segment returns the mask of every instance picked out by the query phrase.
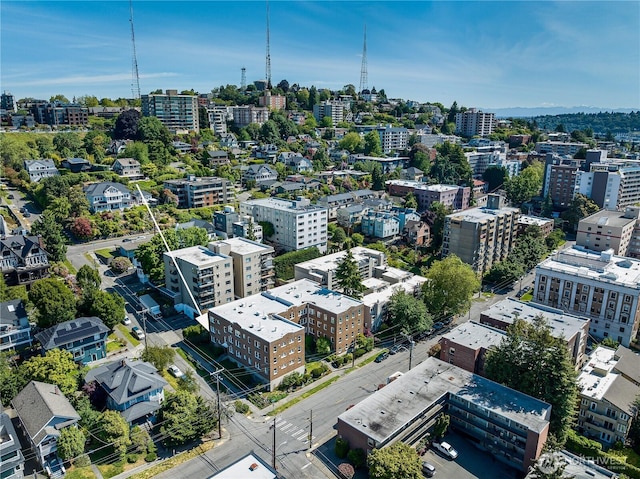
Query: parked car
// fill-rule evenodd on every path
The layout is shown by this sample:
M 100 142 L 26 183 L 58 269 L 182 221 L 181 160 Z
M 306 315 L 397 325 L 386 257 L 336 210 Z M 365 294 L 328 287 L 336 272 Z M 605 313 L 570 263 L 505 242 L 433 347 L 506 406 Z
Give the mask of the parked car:
M 145 334 L 138 326 L 134 326 L 132 329 L 132 334 L 139 340 L 141 340 L 145 338 Z
M 28 211 L 25 211 L 23 214 L 24 217 L 30 217 L 31 215 L 32 214 Z
M 125 315 L 122 322 L 125 325 L 130 325 L 131 323 L 131 322 L 130 318 L 126 315 Z
M 24 207 L 22 207 L 19 209 L 20 213 L 24 213 L 26 211 L 26 207 L 22 206 Z
M 379 363 L 385 360 L 389 357 L 389 353 L 387 352 L 383 352 L 378 355 L 374 361 L 377 363 Z
M 167 369 L 170 374 L 176 378 L 179 378 L 184 376 L 184 374 L 175 364 L 171 364 Z
M 6 197 L 9 199 L 14 199 L 14 195 L 12 194 L 10 194 Z
M 422 465 L 422 470 L 423 474 L 427 477 L 433 477 L 436 471 L 436 470 L 435 466 L 428 462 L 424 461 Z
M 453 320 L 454 319 L 453 316 L 450 316 L 446 318 L 441 322 L 445 325 L 446 325 L 450 324 Z
M 446 457 L 452 460 L 458 458 L 458 452 L 448 443 L 443 441 L 443 442 L 433 444 L 434 448 Z
M 398 343 L 396 344 L 390 348 L 389 353 L 390 355 L 394 355 L 399 352 L 406 348 L 400 343 Z
M 445 326 L 446 325 L 442 322 L 437 322 L 433 324 L 433 330 L 436 332 L 444 328 Z

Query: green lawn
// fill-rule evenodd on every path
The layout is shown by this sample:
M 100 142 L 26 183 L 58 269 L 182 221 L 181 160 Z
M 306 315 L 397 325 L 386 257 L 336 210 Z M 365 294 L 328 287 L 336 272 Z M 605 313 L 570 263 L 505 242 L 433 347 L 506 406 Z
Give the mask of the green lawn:
M 95 479 L 96 475 L 95 474 L 90 466 L 82 467 L 78 467 L 72 466 L 66 470 L 65 478 L 70 479 Z
M 134 347 L 140 344 L 140 342 L 137 338 L 133 336 L 131 332 L 125 325 L 120 324 L 116 326 L 118 329 L 125 337 Z
M 123 348 L 123 346 L 116 340 L 114 341 L 108 341 L 106 344 L 106 348 L 107 354 L 117 351 Z
M 629 448 L 625 448 L 620 450 L 616 450 L 612 449 L 608 451 L 608 454 L 615 456 L 626 463 L 640 468 L 640 457 L 633 449 Z
M 532 292 L 528 292 L 521 297 L 521 301 L 526 302 L 528 302 L 532 300 L 533 299 L 533 295 Z
M 301 401 L 309 397 L 319 391 L 329 386 L 340 378 L 340 376 L 334 376 L 328 380 L 318 385 L 306 392 L 299 396 L 267 413 L 267 415 L 272 416 L 276 415 L 291 407 Z

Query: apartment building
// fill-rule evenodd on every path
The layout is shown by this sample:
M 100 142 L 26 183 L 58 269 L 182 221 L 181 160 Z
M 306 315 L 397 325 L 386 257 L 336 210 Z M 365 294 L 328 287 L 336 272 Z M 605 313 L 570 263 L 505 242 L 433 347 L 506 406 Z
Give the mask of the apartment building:
M 612 250 L 597 252 L 578 246 L 563 250 L 539 264 L 536 268 L 536 276 L 534 290 L 534 302 L 549 306 L 590 319 L 590 334 L 598 338 L 609 337 L 626 347 L 637 336 L 640 287 L 640 261 L 614 255 Z
M 339 123 L 343 122 L 347 116 L 350 116 L 350 103 L 338 100 L 326 100 L 313 106 L 313 113 L 314 117 L 319 124 L 322 121 L 324 117 L 330 117 L 332 120 L 332 125 L 335 127 Z
M 519 167 L 509 164 L 514 162 L 507 162 L 507 158 L 508 146 L 502 142 L 492 142 L 488 145 L 482 146 L 478 146 L 472 151 L 465 152 L 465 156 L 469 162 L 472 172 L 474 178 L 481 179 L 484 173 L 488 167 L 493 165 L 498 166 L 505 166 L 509 165 L 511 169 L 510 176 L 517 176 L 519 173 Z M 512 175 L 515 170 L 516 175 Z
M 387 239 L 397 237 L 400 232 L 400 220 L 393 214 L 386 212 L 369 211 L 361 217 L 361 232 L 366 236 L 374 238 Z
M 238 128 L 245 127 L 252 123 L 258 124 L 260 126 L 269 119 L 269 109 L 265 107 L 257 107 L 253 105 L 245 105 L 241 106 L 233 106 L 233 122 Z
M 232 203 L 235 197 L 231 182 L 225 178 L 213 177 L 197 177 L 194 175 L 189 175 L 184 179 L 168 180 L 164 182 L 164 187 L 178 196 L 178 207 L 185 208 L 197 208 Z
M 249 215 L 259 222 L 270 222 L 274 228 L 274 235 L 265 239 L 271 242 L 278 248 L 287 251 L 293 251 L 313 247 L 317 247 L 321 253 L 326 253 L 327 247 L 327 227 L 328 215 L 327 208 L 315 205 L 311 205 L 309 199 L 288 200 L 277 198 L 268 198 L 246 201 L 240 204 L 240 215 Z
M 503 198 L 498 195 L 488 195 L 486 207 L 473 208 L 445 216 L 442 253 L 443 257 L 454 254 L 464 262 L 472 266 L 473 270 L 482 275 L 489 270 L 494 263 L 504 260 L 515 244 L 517 225 L 517 221 L 520 215 L 520 209 L 503 206 L 504 202 Z
M 637 253 L 635 242 L 632 249 L 632 240 L 640 239 L 636 234 L 640 217 L 640 207 L 627 207 L 624 212 L 608 210 L 602 210 L 579 221 L 576 239 L 576 245 L 595 251 L 604 251 L 612 248 L 614 254 L 621 256 L 630 256 L 630 252 Z
M 553 230 L 554 226 L 554 220 L 549 218 L 540 217 L 525 215 L 520 215 L 517 221 L 518 230 L 517 234 L 520 235 L 524 233 L 526 229 L 530 226 L 536 226 L 540 228 L 541 232 L 544 237 L 548 236 Z
M 426 211 L 436 201 L 454 210 L 460 210 L 468 208 L 471 194 L 471 188 L 466 186 L 445 185 L 441 184 L 429 185 L 419 181 L 403 180 L 389 180 L 384 183 L 390 195 L 403 197 L 412 192 L 418 202 L 418 211 Z
M 183 310 L 191 314 L 198 310 L 202 311 L 234 300 L 233 259 L 229 256 L 217 253 L 203 246 L 194 246 L 164 253 L 165 282 L 166 288 L 174 294 L 174 302 L 176 309 Z M 181 272 L 181 276 L 176 268 L 176 264 Z M 191 295 L 197 304 L 192 303 Z
M 236 298 L 242 298 L 265 291 L 273 287 L 275 282 L 275 274 L 273 262 L 274 249 L 270 246 L 241 237 L 237 237 L 209 243 L 208 248 L 217 253 L 231 257 L 233 261 L 234 294 Z
M 266 90 L 263 95 L 259 96 L 259 106 L 268 108 L 269 110 L 276 111 L 282 110 L 286 109 L 286 96 L 282 95 L 272 94 L 270 90 Z
M 575 188 L 576 192 L 583 194 L 591 199 L 602 208 L 615 210 L 638 204 L 640 200 L 640 160 L 607 160 L 605 163 L 590 163 L 590 172 L 580 172 Z
M 597 440 L 606 447 L 611 447 L 617 440 L 625 444 L 634 414 L 633 403 L 640 393 L 640 357 L 635 353 L 624 347 L 620 347 L 616 350 L 600 346 L 593 351 L 578 378 L 579 400 L 578 431 L 587 437 Z
M 590 319 L 566 313 L 561 310 L 540 304 L 523 302 L 512 298 L 508 298 L 494 304 L 487 309 L 481 312 L 479 320 L 481 324 L 487 325 L 505 331 L 517 318 L 532 324 L 538 317 L 543 317 L 553 337 L 562 338 L 566 345 L 573 362 L 577 369 L 583 365 L 586 359 L 585 353 L 589 331 Z
M 227 122 L 233 121 L 233 107 L 224 105 L 210 105 L 207 109 L 207 111 L 210 127 L 217 136 L 222 136 L 227 134 Z
M 31 345 L 32 341 L 32 332 L 27 313 L 23 300 L 19 299 L 15 299 L 0 303 L 0 351 L 16 350 L 20 350 Z
M 467 137 L 478 136 L 489 136 L 493 132 L 495 121 L 495 113 L 485 113 L 474 108 L 472 108 L 464 112 L 456 113 L 455 121 L 456 125 L 456 133 L 460 134 Z
M 402 127 L 392 127 L 389 125 L 385 127 L 376 129 L 380 137 L 382 150 L 386 154 L 393 152 L 398 152 L 408 149 L 409 129 Z
M 469 321 L 458 326 L 441 336 L 439 343 L 441 348 L 439 358 L 443 361 L 484 377 L 485 375 L 485 360 L 486 352 L 491 348 L 499 345 L 506 335 L 504 331 L 487 325 L 471 321 Z
M 358 334 L 363 333 L 364 307 L 361 302 L 325 288 L 314 282 L 304 279 L 210 309 L 208 316 L 211 341 L 224 347 L 230 359 L 247 368 L 260 380 L 268 384 L 271 389 L 275 388 L 287 374 L 294 372 L 303 373 L 305 361 L 305 332 L 316 338 L 324 337 L 329 338 L 333 352 L 343 353 L 352 345 Z
M 82 106 L 78 104 L 64 103 L 59 101 L 49 102 L 42 102 L 38 101 L 28 108 L 34 118 L 36 123 L 55 127 L 62 126 L 86 126 L 88 123 L 88 108 Z
M 55 164 L 53 159 L 42 159 L 38 160 L 24 160 L 24 166 L 29 176 L 30 182 L 37 182 L 44 178 L 46 178 L 59 175 L 59 172 Z
M 576 183 L 583 160 L 576 160 L 559 156 L 551 153 L 547 153 L 545 159 L 545 164 L 543 188 L 543 197 L 550 196 L 555 207 L 565 209 L 569 206 L 574 196 Z
M 581 148 L 588 148 L 588 145 L 584 143 L 577 143 L 562 141 L 544 141 L 536 143 L 535 150 L 537 153 L 544 154 L 550 153 L 563 156 L 569 156 L 573 157 Z
M 476 440 L 479 447 L 497 459 L 522 472 L 526 472 L 540 455 L 548 435 L 551 406 L 537 399 L 501 385 L 436 358 L 430 357 L 381 389 L 371 394 L 362 401 L 337 417 L 337 433 L 339 437 L 348 441 L 352 449 L 360 448 L 368 454 L 374 449 L 380 449 L 400 441 L 413 445 L 431 428 L 442 413 L 449 415 L 452 427 Z
M 172 132 L 176 132 L 180 130 L 199 131 L 198 98 L 194 95 L 186 95 L 178 94 L 177 90 L 166 90 L 166 94 L 150 94 L 141 96 L 142 104 L 142 116 L 147 117 L 151 116 L 155 117 Z

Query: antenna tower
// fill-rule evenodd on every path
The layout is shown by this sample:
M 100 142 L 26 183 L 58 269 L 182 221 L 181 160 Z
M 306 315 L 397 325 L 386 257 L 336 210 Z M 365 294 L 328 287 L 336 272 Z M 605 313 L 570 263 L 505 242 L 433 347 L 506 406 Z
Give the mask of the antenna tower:
M 132 50 L 133 54 L 132 61 L 132 91 L 133 99 L 140 99 L 140 92 L 139 75 L 137 59 L 135 41 L 132 0 L 130 0 L 130 22 L 131 30 Z
M 241 91 L 246 91 L 246 69 L 247 68 L 243 67 L 241 69 Z
M 271 68 L 270 45 L 270 38 L 269 15 L 269 1 L 267 0 L 266 5 L 267 9 L 266 26 L 266 83 L 266 89 L 269 90 L 271 89 Z
M 366 24 L 364 30 L 364 41 L 362 57 L 361 72 L 359 90 L 358 94 L 362 94 L 365 89 L 368 89 L 368 82 L 367 59 L 367 54 L 366 31 Z

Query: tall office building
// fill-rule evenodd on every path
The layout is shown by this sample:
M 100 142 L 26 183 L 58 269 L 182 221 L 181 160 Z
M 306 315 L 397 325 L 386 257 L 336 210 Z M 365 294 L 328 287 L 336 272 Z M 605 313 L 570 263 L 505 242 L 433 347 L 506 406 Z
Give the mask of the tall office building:
M 166 90 L 166 94 L 154 94 L 142 95 L 142 115 L 146 117 L 151 116 L 157 117 L 170 131 L 174 132 L 180 130 L 199 131 L 198 101 L 198 97 L 193 95 L 182 95 L 177 93 L 177 90 Z

